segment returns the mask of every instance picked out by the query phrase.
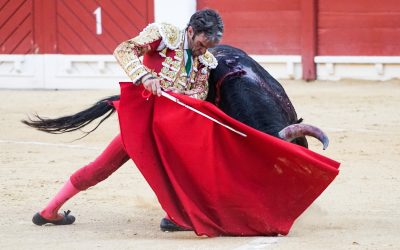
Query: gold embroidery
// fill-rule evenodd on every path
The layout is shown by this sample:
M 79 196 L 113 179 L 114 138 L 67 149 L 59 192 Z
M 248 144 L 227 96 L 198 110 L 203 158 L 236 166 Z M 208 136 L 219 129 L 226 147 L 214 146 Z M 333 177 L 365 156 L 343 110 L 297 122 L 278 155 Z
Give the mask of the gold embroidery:
M 135 62 L 131 64 L 126 67 L 126 71 L 128 75 L 129 76 L 134 75 L 137 70 L 139 70 L 139 69 L 144 67 L 141 62 L 137 61 L 139 62 Z
M 126 65 L 132 61 L 135 61 L 137 58 L 137 56 L 132 53 L 127 53 L 129 52 L 129 48 L 126 46 L 121 46 L 119 50 L 116 50 L 114 54 L 119 60 L 120 64 L 125 68 L 127 68 Z
M 134 42 L 131 40 L 122 43 L 115 49 L 114 54 L 118 62 L 126 73 L 131 79 L 134 83 L 138 84 L 137 80 L 144 75 L 149 72 L 142 64 L 138 57 L 143 53 L 144 53 L 149 49 L 145 46 L 140 46 L 132 48 L 134 46 Z
M 164 57 L 165 59 L 167 51 L 167 47 L 164 48 L 164 49 L 159 52 L 160 56 Z
M 183 56 L 183 52 L 181 48 L 175 49 L 175 55 L 172 59 L 172 57 L 166 57 L 162 65 L 163 66 L 159 74 L 160 77 L 163 78 L 162 82 L 164 88 L 173 87 L 175 87 L 179 89 L 182 89 L 182 85 L 177 83 L 181 81 L 182 81 L 180 75 L 181 71 L 185 68 L 182 67 Z M 181 39 L 181 47 L 183 46 L 183 39 Z M 184 80 L 186 83 L 186 78 Z
M 169 49 L 174 50 L 178 48 L 180 44 L 182 39 L 181 32 L 179 28 L 170 24 L 166 23 L 157 24 L 157 23 L 150 24 L 136 37 L 133 40 L 136 44 L 141 45 L 148 44 L 162 38 L 165 44 Z
M 179 93 L 182 93 L 195 98 L 204 100 L 207 96 L 208 92 L 208 72 L 209 68 L 204 65 L 200 64 L 199 58 L 194 58 L 193 63 L 193 69 L 188 78 L 184 65 L 183 54 L 183 38 L 181 44 L 179 48 L 175 50 L 175 56 L 172 58 L 167 56 L 162 64 L 163 66 L 159 75 L 162 78 L 161 83 L 162 87 L 167 90 L 171 88 L 177 89 Z M 201 74 L 202 68 L 206 70 L 207 74 Z M 209 62 L 212 62 L 211 58 L 206 56 Z
M 138 58 L 135 59 L 129 62 L 125 65 L 125 69 L 126 69 L 130 66 L 140 61 L 139 60 Z
M 199 56 L 199 60 L 202 64 L 211 69 L 213 69 L 217 67 L 218 63 L 215 57 L 208 51 L 205 51 L 207 52 L 203 55 Z
M 167 81 L 163 78 L 161 78 L 160 83 L 161 87 L 164 89 L 166 89 L 170 87 L 171 85 L 171 83 Z
M 160 34 L 158 25 L 155 23 L 151 23 L 153 24 L 150 24 L 136 37 L 131 40 L 138 45 L 143 45 L 151 43 L 161 38 L 161 34 Z
M 178 77 L 177 82 L 178 86 L 181 88 L 183 87 L 184 90 L 188 89 L 190 86 L 190 85 L 188 86 L 187 80 L 187 76 L 186 69 L 183 67 L 181 67 Z
M 140 78 L 149 73 L 160 78 L 160 84 L 163 89 L 174 89 L 178 92 L 188 95 L 192 97 L 204 100 L 207 96 L 208 76 L 209 69 L 216 67 L 216 59 L 208 52 L 204 55 L 193 59 L 193 69 L 188 77 L 184 65 L 183 40 L 184 32 L 179 31 L 179 29 L 171 25 L 165 24 L 150 24 L 136 37 L 123 43 L 115 50 L 114 54 L 125 71 L 134 82 L 138 83 Z M 151 49 L 149 43 L 162 38 L 166 46 L 163 50 L 158 52 L 164 59 L 162 63 L 161 71 L 157 74 L 146 67 L 137 58 L 146 53 Z M 168 50 L 174 50 L 175 54 L 172 58 L 167 56 Z M 206 74 L 202 74 L 205 70 Z
M 122 43 L 118 46 L 114 52 L 114 55 L 121 66 L 134 83 L 139 84 L 138 80 L 143 76 L 151 72 L 148 68 L 144 66 L 138 58 L 148 52 L 151 48 L 149 44 L 157 40 L 162 39 L 166 46 L 163 50 L 159 52 L 160 56 L 166 57 L 161 71 L 158 75 L 164 79 L 165 77 L 164 86 L 172 86 L 177 79 L 177 75 L 182 66 L 181 63 L 183 60 L 183 38 L 184 32 L 180 31 L 179 28 L 169 24 L 164 23 L 160 24 L 153 23 L 148 25 L 138 36 Z M 174 59 L 166 56 L 168 49 L 175 50 L 175 54 Z M 168 85 L 167 82 L 171 82 Z
M 197 74 L 197 71 L 193 70 L 192 71 L 190 75 L 190 79 L 191 81 L 194 80 Z M 193 63 L 193 68 L 197 68 L 196 69 L 198 68 L 199 60 L 200 59 L 196 58 L 195 59 Z
M 175 50 L 176 55 L 175 53 L 175 59 L 178 60 L 182 61 L 183 59 L 183 51 L 182 49 L 179 49 Z
M 170 57 L 166 57 L 165 61 L 164 62 L 169 65 L 170 64 L 172 63 L 172 58 Z
M 159 32 L 164 42 L 169 49 L 174 50 L 178 48 L 181 43 L 182 39 L 181 32 L 179 28 L 170 24 L 165 23 L 161 23 L 158 27 L 159 28 Z
M 139 68 L 131 74 L 129 75 L 133 82 L 137 82 L 140 78 L 148 73 L 145 69 L 144 67 L 141 67 Z

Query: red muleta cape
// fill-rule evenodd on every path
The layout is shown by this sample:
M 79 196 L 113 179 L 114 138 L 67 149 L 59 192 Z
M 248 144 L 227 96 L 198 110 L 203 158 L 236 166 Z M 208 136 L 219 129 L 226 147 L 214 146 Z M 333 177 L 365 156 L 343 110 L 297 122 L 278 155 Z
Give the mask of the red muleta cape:
M 295 220 L 325 189 L 334 179 L 338 173 L 339 163 L 302 147 L 281 140 L 256 130 L 231 118 L 212 104 L 185 96 L 175 94 L 181 101 L 246 134 L 248 137 L 243 137 L 212 121 L 164 97 L 151 96 L 147 99 L 142 96 L 143 87 L 121 82 L 121 95 L 120 102 L 115 104 L 118 111 L 120 127 L 123 140 L 127 152 L 154 191 L 162 207 L 175 223 L 193 229 L 197 235 L 218 236 L 224 235 L 245 236 L 287 234 Z

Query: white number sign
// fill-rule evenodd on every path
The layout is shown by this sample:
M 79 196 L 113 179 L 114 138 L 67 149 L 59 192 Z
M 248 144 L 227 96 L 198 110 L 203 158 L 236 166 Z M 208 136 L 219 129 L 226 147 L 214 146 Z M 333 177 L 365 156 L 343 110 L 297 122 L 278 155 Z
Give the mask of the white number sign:
M 98 35 L 102 34 L 102 26 L 101 11 L 101 7 L 99 7 L 92 13 L 95 15 L 96 21 L 96 34 Z

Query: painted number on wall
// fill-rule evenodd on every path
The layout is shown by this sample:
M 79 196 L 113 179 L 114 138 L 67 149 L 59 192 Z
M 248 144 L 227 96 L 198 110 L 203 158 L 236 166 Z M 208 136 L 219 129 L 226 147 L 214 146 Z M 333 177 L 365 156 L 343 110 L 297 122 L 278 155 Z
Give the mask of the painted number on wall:
M 97 7 L 93 13 L 95 15 L 96 21 L 96 34 L 98 35 L 102 34 L 102 26 L 101 11 L 101 7 Z

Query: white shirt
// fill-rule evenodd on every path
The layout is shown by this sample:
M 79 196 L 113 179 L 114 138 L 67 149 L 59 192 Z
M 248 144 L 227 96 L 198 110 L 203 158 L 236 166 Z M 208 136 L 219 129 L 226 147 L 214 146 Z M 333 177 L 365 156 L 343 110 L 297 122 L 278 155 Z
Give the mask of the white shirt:
M 184 53 L 184 61 L 185 65 L 186 65 L 188 58 L 187 48 L 188 49 L 189 49 L 188 40 L 187 42 L 188 37 L 187 36 L 187 32 L 185 32 L 184 41 L 184 47 L 183 45 Z M 189 75 L 192 70 L 193 66 L 193 58 L 191 55 L 190 59 L 192 63 L 191 66 L 191 68 L 189 73 Z

